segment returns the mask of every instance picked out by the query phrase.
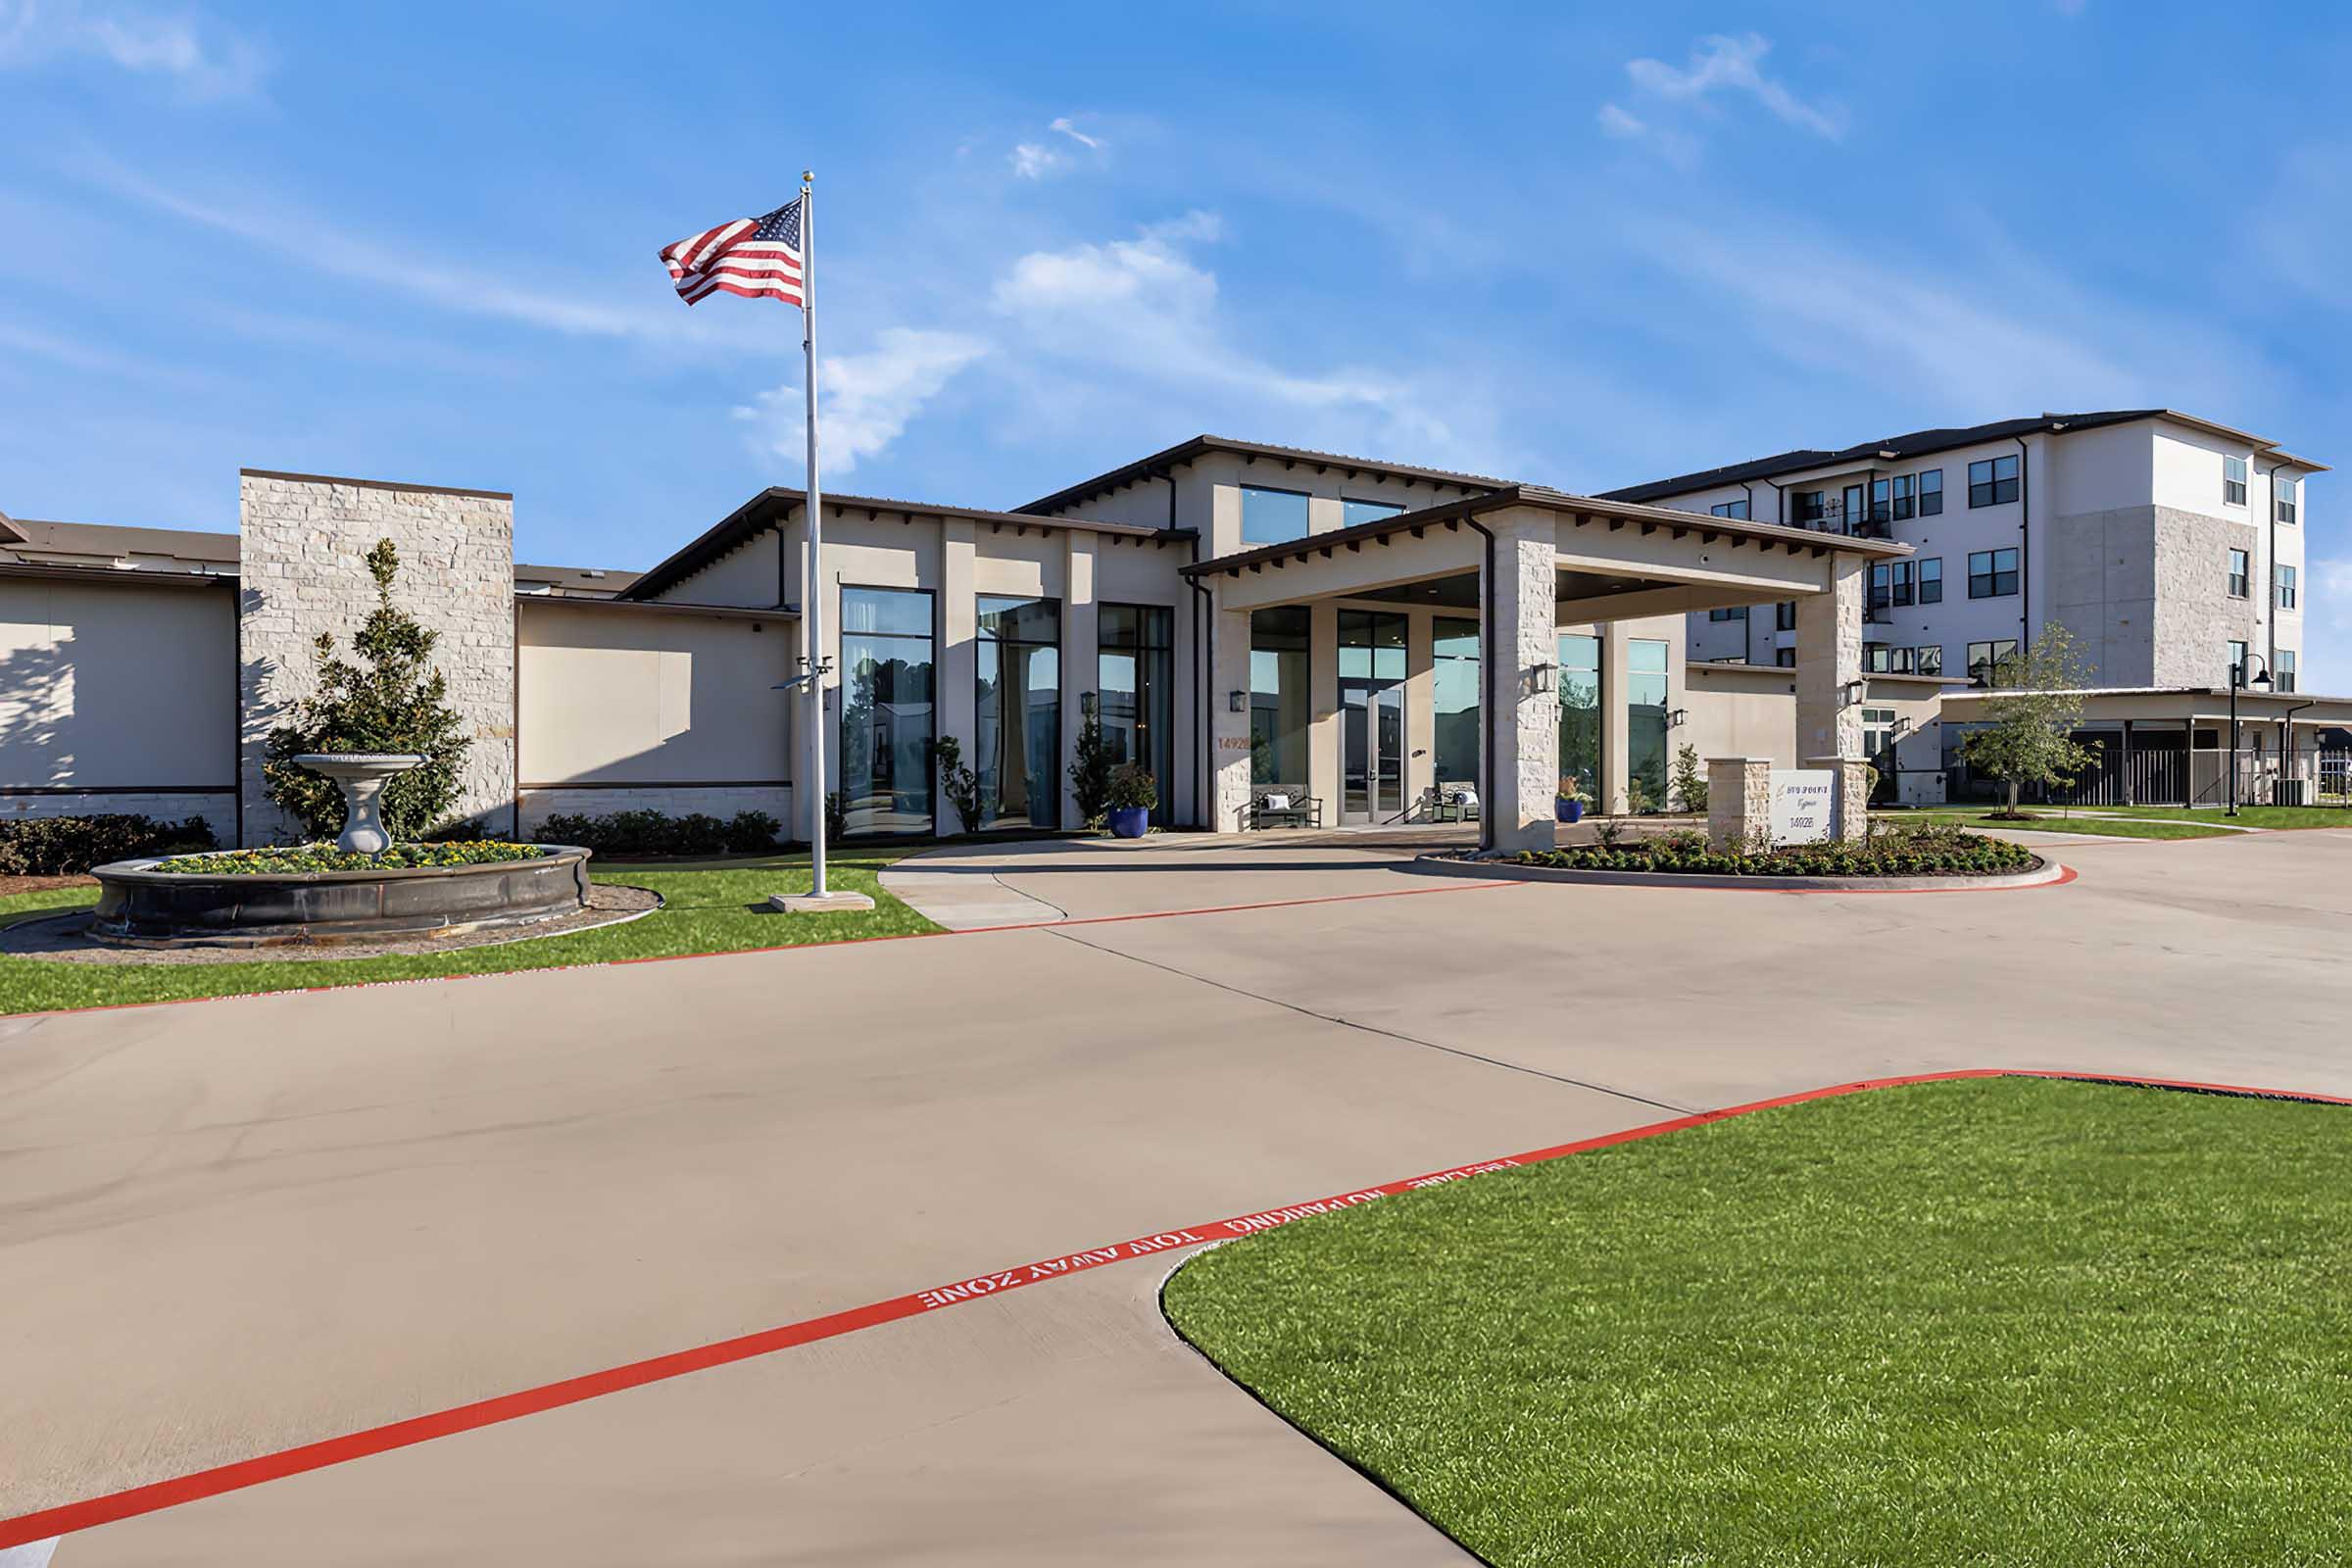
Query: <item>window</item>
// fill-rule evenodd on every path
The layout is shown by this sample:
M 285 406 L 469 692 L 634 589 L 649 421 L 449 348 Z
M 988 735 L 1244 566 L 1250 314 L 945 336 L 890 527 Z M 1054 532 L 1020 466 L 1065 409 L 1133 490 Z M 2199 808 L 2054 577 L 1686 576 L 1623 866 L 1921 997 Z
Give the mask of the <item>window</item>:
M 1930 558 L 1916 563 L 1918 583 L 1918 603 L 1922 605 L 1934 604 L 1942 602 L 1941 563 L 1940 558 Z
M 981 783 L 981 828 L 1058 825 L 1060 820 L 1059 735 L 1059 600 L 980 596 L 978 602 L 975 770 Z
M 1896 667 L 1893 657 L 1898 651 L 1880 644 L 1870 644 L 1865 649 L 1865 668 L 1868 673 L 1892 673 Z
M 1308 735 L 1311 692 L 1309 655 L 1312 611 L 1303 605 L 1252 612 L 1250 619 L 1250 704 L 1251 780 L 1253 787 L 1305 795 L 1308 787 Z
M 1842 494 L 1842 525 L 1845 532 L 1852 534 L 1859 532 L 1865 519 L 1865 486 L 1857 484 L 1844 487 Z
M 2018 551 L 2014 548 L 1971 553 L 1968 558 L 1969 573 L 1969 596 L 1972 600 L 2012 595 L 2018 593 Z
M 1601 761 L 1599 705 L 1601 643 L 1599 636 L 1562 633 L 1557 636 L 1559 725 L 1559 766 L 1562 777 L 1575 779 L 1580 789 L 1597 802 L 1601 797 L 1598 775 Z
M 2296 689 L 2296 654 L 2290 650 L 2281 649 L 2278 651 L 2274 676 L 2274 691 L 2292 694 Z
M 1667 803 L 1669 644 L 1663 640 L 1630 639 L 1627 645 L 1627 736 L 1629 778 L 1640 783 L 1654 808 L 1663 809 Z
M 1481 774 L 1480 695 L 1481 672 L 1479 621 L 1441 617 L 1433 622 L 1434 780 L 1443 783 L 1479 781 Z
M 1789 499 L 1791 510 L 1790 522 L 1801 525 L 1817 524 L 1826 516 L 1826 492 L 1819 490 L 1792 493 Z
M 1747 608 L 1743 606 L 1709 610 L 1710 622 L 1740 621 L 1744 622 L 1747 618 Z
M 2274 471 L 2273 484 L 2276 501 L 2276 515 L 2278 522 L 2290 525 L 2297 523 L 2297 494 L 2294 479 Z
M 1913 605 L 1916 597 L 1916 564 L 1909 562 L 1892 563 L 1892 593 L 1891 602 L 1894 606 L 1903 607 Z
M 1869 521 L 1874 524 L 1886 524 L 1891 519 L 1891 479 L 1873 479 L 1871 484 Z
M 1871 566 L 1866 604 L 1867 611 L 1882 611 L 1888 607 L 1890 596 L 1891 571 L 1888 564 L 1879 562 Z
M 1709 508 L 1710 514 L 1719 517 L 1744 520 L 1750 518 L 1750 503 L 1746 498 L 1714 505 Z
M 1174 611 L 1166 607 L 1102 603 L 1098 612 L 1098 717 L 1114 761 L 1135 761 L 1150 770 L 1157 784 L 1161 804 L 1152 814 L 1152 821 L 1164 824 L 1172 808 L 1172 755 L 1175 736 L 1172 631 Z
M 2019 499 L 2019 458 L 2013 455 L 1974 462 L 1969 465 L 1969 503 L 1972 508 L 2013 503 Z
M 2277 604 L 2278 609 L 2295 609 L 2297 604 L 2297 575 L 2295 566 L 2282 564 L 2277 566 Z
M 1261 545 L 1281 543 L 1304 537 L 1308 532 L 1308 497 L 1306 493 L 1244 485 L 1242 489 L 1242 535 L 1245 545 Z
M 1400 514 L 1404 509 L 1401 505 L 1382 502 L 1351 499 L 1343 499 L 1343 521 L 1346 527 L 1372 521 Z
M 1872 673 L 1918 674 L 1940 674 L 1940 647 L 1893 647 L 1873 644 L 1866 647 L 1866 668 Z
M 850 833 L 920 833 L 932 830 L 933 624 L 931 594 L 923 590 L 843 588 L 841 610 L 841 660 L 844 675 L 841 721 L 841 795 Z
M 1918 514 L 1923 517 L 1941 514 L 1943 510 L 1943 482 L 1942 469 L 1924 470 L 1918 477 Z
M 1940 676 L 1942 669 L 1941 645 L 1927 645 L 1916 648 L 1916 673 L 1923 675 Z
M 1793 669 L 1795 662 L 1795 650 L 1791 648 L 1781 648 L 1775 650 L 1775 666 Z
M 1912 518 L 1915 514 L 1916 497 L 1915 493 L 1916 479 L 1914 475 L 1901 475 L 1893 478 L 1891 519 L 1904 520 Z
M 1794 601 L 1783 601 L 1776 604 L 1776 631 L 1794 631 L 1796 622 L 1796 605 Z
M 2243 599 L 2250 596 L 2250 559 L 2247 551 L 2232 549 L 2228 552 L 2228 591 L 2230 597 Z
M 2246 678 L 2248 644 L 2241 640 L 2231 640 L 2227 643 L 2226 668 L 2228 685 L 2236 686 L 2243 684 Z
M 2245 458 L 2228 454 L 2224 458 L 2224 504 L 2243 506 L 2247 499 L 2248 463 Z
M 1861 710 L 1863 756 L 1878 760 L 1891 749 L 1896 738 L 1897 712 L 1893 708 L 1863 707 Z
M 2014 638 L 1968 643 L 1968 673 L 1971 684 L 1982 687 L 1997 686 L 2002 662 L 2016 658 L 2018 644 Z

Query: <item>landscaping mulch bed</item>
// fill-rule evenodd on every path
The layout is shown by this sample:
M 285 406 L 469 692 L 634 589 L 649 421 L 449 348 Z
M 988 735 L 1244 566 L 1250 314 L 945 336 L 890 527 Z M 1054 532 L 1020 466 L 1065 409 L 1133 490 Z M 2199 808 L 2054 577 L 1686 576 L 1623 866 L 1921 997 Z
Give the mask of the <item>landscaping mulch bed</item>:
M 0 875 L 0 899 L 23 894 L 79 887 L 96 888 L 95 880 L 85 875 L 73 874 L 69 875 Z
M 587 906 L 578 912 L 519 927 L 504 926 L 441 937 L 414 936 L 377 940 L 243 947 L 152 948 L 117 946 L 93 940 L 86 933 L 88 910 L 22 922 L 0 931 L 0 954 L 94 965 L 188 965 L 358 959 L 383 956 L 437 954 L 560 936 L 620 923 L 660 908 L 662 898 L 650 890 L 616 884 L 593 883 Z M 50 885 L 69 885 L 88 879 L 53 878 Z

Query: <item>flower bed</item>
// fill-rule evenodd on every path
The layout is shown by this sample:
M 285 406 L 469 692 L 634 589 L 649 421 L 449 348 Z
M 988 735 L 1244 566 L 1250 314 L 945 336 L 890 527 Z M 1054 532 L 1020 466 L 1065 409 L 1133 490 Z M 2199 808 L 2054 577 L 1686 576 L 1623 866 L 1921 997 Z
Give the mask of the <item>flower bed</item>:
M 2039 858 L 2014 842 L 1970 834 L 1957 828 L 1927 826 L 1879 832 L 1861 844 L 1821 844 L 1723 853 L 1710 848 L 1703 835 L 1686 831 L 1616 846 L 1575 847 L 1544 852 L 1524 852 L 1503 858 L 1503 863 L 1569 869 L 1743 877 L 1848 877 L 2006 876 L 2033 870 Z
M 374 855 L 347 853 L 323 843 L 179 857 L 158 862 L 152 870 L 180 875 L 270 875 L 453 867 L 542 858 L 550 852 L 540 846 L 492 841 L 462 841 L 445 843 L 400 843 Z

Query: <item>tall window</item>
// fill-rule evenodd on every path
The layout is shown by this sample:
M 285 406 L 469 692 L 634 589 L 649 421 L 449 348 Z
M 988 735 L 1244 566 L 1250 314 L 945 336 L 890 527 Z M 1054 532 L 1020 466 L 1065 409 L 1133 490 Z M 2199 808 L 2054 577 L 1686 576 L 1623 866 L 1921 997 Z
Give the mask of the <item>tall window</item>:
M 1653 806 L 1662 809 L 1667 802 L 1666 782 L 1668 761 L 1667 721 L 1669 644 L 1662 640 L 1631 639 L 1628 644 L 1627 702 L 1629 776 L 1640 781 Z
M 2019 458 L 2011 455 L 1974 462 L 1969 465 L 1969 505 L 1973 508 L 2012 503 L 2019 499 Z
M 1560 773 L 1577 781 L 1578 788 L 1597 802 L 1602 798 L 1599 776 L 1601 758 L 1600 731 L 1600 679 L 1601 640 L 1597 635 L 1564 634 L 1557 635 Z
M 1940 676 L 1942 669 L 1942 649 L 1940 645 L 1925 645 L 1914 650 L 1917 674 Z
M 1918 582 L 1918 602 L 1922 605 L 1941 603 L 1943 595 L 1941 558 L 1930 558 L 1916 563 Z
M 2247 598 L 2250 594 L 2250 559 L 2247 551 L 2232 549 L 2228 552 L 2228 591 L 2230 597 Z
M 1309 656 L 1312 614 L 1306 606 L 1291 606 L 1251 612 L 1251 776 L 1253 786 L 1303 797 L 1309 788 L 1308 738 L 1311 694 Z
M 1103 603 L 1098 612 L 1098 714 L 1104 739 L 1116 761 L 1136 761 L 1153 774 L 1161 801 L 1152 820 L 1164 824 L 1172 808 L 1172 755 L 1175 736 L 1172 668 L 1172 611 L 1165 607 Z
M 1866 487 L 1860 483 L 1843 487 L 1841 502 L 1841 524 L 1844 532 L 1850 534 L 1860 533 L 1865 518 Z
M 2278 609 L 2294 609 L 2297 604 L 2297 577 L 2296 568 L 2290 564 L 2281 564 L 2277 566 L 2277 604 Z
M 1793 668 L 1795 663 L 1795 650 L 1791 648 L 1775 649 L 1774 664 L 1779 667 Z
M 1923 516 L 1940 514 L 1943 510 L 1943 477 L 1941 468 L 1923 471 L 1918 477 L 1919 496 L 1918 503 L 1918 515 Z
M 2016 657 L 2019 643 L 2014 638 L 1968 643 L 1968 674 L 1972 685 L 1989 687 L 1998 685 L 2002 662 Z
M 2276 499 L 2276 514 L 2278 522 L 2291 525 L 2297 523 L 2297 502 L 2296 481 L 2292 478 L 2274 471 L 2273 482 Z
M 1383 502 L 1351 499 L 1343 499 L 1343 522 L 1348 526 L 1373 521 L 1400 514 L 1404 510 L 1401 505 Z M 1302 523 L 1299 531 L 1305 532 Z
M 1434 779 L 1442 783 L 1479 781 L 1481 760 L 1480 730 L 1480 625 L 1475 619 L 1437 618 L 1433 625 Z
M 1789 520 L 1794 524 L 1807 525 L 1820 523 L 1826 516 L 1826 492 L 1819 490 L 1793 492 L 1788 499 L 1791 511 Z
M 1891 504 L 1892 480 L 1879 477 L 1871 482 L 1869 521 L 1874 524 L 1886 524 L 1891 520 Z
M 982 828 L 1023 825 L 1050 827 L 1059 824 L 1059 600 L 982 596 L 978 600 L 975 770 L 981 781 Z
M 2224 455 L 2224 499 L 2226 504 L 2242 506 L 2246 503 L 2247 495 L 2248 464 L 2245 458 L 2232 455 Z
M 842 589 L 841 794 L 850 833 L 922 833 L 933 828 L 931 745 L 934 737 L 934 666 L 932 603 L 928 590 Z
M 1892 506 L 1891 516 L 1893 520 L 1905 520 L 1914 517 L 1916 505 L 1916 476 L 1907 474 L 1894 477 L 1892 481 Z
M 2282 693 L 2293 693 L 2296 689 L 2296 653 L 2291 650 L 2281 649 L 2278 651 L 2274 676 L 2274 690 Z
M 1870 568 L 1866 606 L 1869 611 L 1882 611 L 1889 607 L 1892 575 L 1889 564 L 1886 563 L 1876 563 Z
M 1775 630 L 1784 631 L 1791 631 L 1795 630 L 1796 614 L 1796 606 L 1794 601 L 1783 601 L 1776 604 Z
M 1245 545 L 1261 545 L 1282 543 L 1305 537 L 1308 532 L 1308 498 L 1307 493 L 1242 485 L 1242 535 Z
M 2243 683 L 2246 678 L 2248 644 L 2242 640 L 2230 640 L 2227 643 L 2226 665 L 2227 684 L 2233 686 Z
M 1748 519 L 1750 515 L 1750 502 L 1745 498 L 1710 506 L 1709 511 L 1713 516 L 1735 519 Z
M 2013 595 L 2018 592 L 2018 551 L 2014 548 L 1971 553 L 1968 559 L 1969 572 L 1969 598 L 1976 599 Z

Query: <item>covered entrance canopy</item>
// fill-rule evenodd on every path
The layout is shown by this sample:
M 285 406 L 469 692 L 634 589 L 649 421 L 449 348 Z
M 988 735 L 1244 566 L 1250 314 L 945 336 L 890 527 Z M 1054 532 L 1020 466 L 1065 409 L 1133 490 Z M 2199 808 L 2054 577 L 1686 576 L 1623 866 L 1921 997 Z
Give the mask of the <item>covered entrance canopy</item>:
M 1860 760 L 1861 605 L 1870 561 L 1910 554 L 1907 545 L 1596 500 L 1532 486 L 1511 486 L 1419 511 L 1200 562 L 1184 569 L 1211 597 L 1213 668 L 1206 753 L 1219 830 L 1243 827 L 1251 795 L 1251 615 L 1257 612 L 1331 601 L 1438 609 L 1479 620 L 1479 772 L 1486 845 L 1510 850 L 1552 843 L 1553 800 L 1558 776 L 1557 632 L 1565 626 L 1683 615 L 1694 611 L 1793 601 L 1797 604 L 1797 754 L 1799 758 Z

